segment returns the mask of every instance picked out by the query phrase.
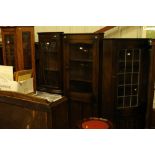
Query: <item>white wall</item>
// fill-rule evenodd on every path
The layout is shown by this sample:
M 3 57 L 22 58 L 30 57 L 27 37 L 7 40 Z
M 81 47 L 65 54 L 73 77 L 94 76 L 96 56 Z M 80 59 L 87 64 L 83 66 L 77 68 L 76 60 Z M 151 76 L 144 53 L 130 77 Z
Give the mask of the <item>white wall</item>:
M 35 26 L 35 39 L 36 43 L 38 40 L 38 34 L 36 33 L 41 32 L 57 32 L 72 33 L 92 33 L 104 27 L 102 26 Z
M 118 26 L 106 32 L 105 33 L 105 38 L 145 38 L 146 36 L 144 31 L 143 30 L 143 26 Z
M 36 26 L 34 27 L 35 33 L 35 40 L 37 43 L 38 39 L 38 32 L 56 32 L 73 33 L 92 33 L 104 27 L 105 26 Z M 143 26 L 118 26 L 114 28 L 105 32 L 104 37 L 107 38 L 146 38 L 146 31 L 143 30 Z M 1 30 L 0 33 L 0 42 L 2 41 L 1 36 Z
M 36 33 L 41 32 L 57 32 L 72 33 L 92 33 L 104 27 L 102 26 L 36 26 L 34 27 L 35 35 L 35 40 L 37 43 L 38 39 L 38 34 Z M 1 29 L 0 32 L 0 42 L 2 41 L 1 34 Z

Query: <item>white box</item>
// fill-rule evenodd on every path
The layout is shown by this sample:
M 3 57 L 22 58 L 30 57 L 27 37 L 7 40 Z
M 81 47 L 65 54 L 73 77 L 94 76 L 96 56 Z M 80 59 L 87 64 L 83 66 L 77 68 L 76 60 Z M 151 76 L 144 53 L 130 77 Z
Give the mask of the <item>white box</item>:
M 12 81 L 5 79 L 1 79 L 0 77 L 0 90 L 8 91 L 12 91 L 26 94 L 34 92 L 33 83 L 33 78 L 30 78 L 26 80 L 18 82 L 16 81 Z

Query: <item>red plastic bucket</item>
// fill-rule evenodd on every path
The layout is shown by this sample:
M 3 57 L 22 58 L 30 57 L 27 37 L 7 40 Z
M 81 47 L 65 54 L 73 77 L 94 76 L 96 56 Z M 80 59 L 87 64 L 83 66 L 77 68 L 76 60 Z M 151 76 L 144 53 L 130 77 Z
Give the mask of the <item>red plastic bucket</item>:
M 81 128 L 84 129 L 108 129 L 112 128 L 112 124 L 109 120 L 101 118 L 88 118 L 90 119 L 86 119 L 81 122 Z

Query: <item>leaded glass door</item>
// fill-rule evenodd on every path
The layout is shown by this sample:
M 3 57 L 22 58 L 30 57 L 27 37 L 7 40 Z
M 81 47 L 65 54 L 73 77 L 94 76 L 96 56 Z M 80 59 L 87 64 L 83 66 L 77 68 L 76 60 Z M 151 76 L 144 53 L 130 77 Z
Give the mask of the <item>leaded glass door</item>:
M 151 94 L 152 88 L 150 79 L 152 79 L 151 67 L 153 55 L 151 48 L 149 39 L 104 39 L 103 44 L 104 42 L 103 49 L 103 57 L 102 72 L 103 70 L 102 79 L 102 103 L 101 107 L 102 111 L 102 117 L 104 116 L 112 120 L 115 128 L 144 128 L 146 124 L 146 120 L 148 120 L 149 112 L 148 114 L 149 105 L 151 108 L 152 92 Z

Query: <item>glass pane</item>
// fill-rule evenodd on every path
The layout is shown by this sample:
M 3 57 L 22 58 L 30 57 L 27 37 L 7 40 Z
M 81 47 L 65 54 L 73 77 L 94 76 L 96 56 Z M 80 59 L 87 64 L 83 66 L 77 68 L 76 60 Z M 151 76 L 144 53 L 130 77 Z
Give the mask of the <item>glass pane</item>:
M 126 61 L 132 61 L 133 54 L 133 50 L 132 49 L 128 49 L 126 52 Z
M 133 62 L 133 72 L 139 72 L 140 71 L 139 66 L 140 68 L 139 63 L 140 62 Z
M 141 50 L 139 49 L 134 49 L 134 61 L 139 61 L 140 60 L 140 56 Z
M 45 70 L 46 69 L 53 71 L 59 71 L 59 62 L 58 55 L 54 53 L 47 53 L 49 54 L 45 53 L 43 56 L 43 59 L 44 61 L 42 65 L 43 65 Z
M 125 75 L 125 84 L 131 84 L 132 74 L 130 73 L 126 74 Z
M 117 105 L 119 108 L 123 107 L 123 102 L 124 98 L 123 97 L 119 97 L 118 96 Z
M 125 62 L 119 62 L 118 67 L 118 73 L 124 73 L 125 71 Z
M 24 69 L 31 69 L 32 68 L 32 64 L 31 49 L 31 33 L 29 32 L 22 32 L 22 37 L 23 45 L 23 49 L 24 63 Z
M 118 96 L 124 96 L 124 86 L 119 86 L 118 89 Z
M 138 104 L 138 97 L 136 96 L 132 96 L 131 105 L 132 106 L 137 106 Z
M 49 87 L 56 88 L 60 87 L 60 77 L 59 72 L 55 72 L 50 70 L 44 70 L 44 77 L 43 75 L 44 79 L 44 83 L 42 84 L 46 84 L 48 86 L 49 84 Z
M 73 59 L 83 59 L 81 60 L 85 59 L 83 60 L 87 59 L 85 60 L 91 60 L 92 58 L 92 44 L 85 44 L 79 43 L 77 44 L 71 44 L 70 49 L 70 58 Z
M 126 72 L 132 72 L 132 62 L 126 62 Z
M 130 96 L 131 94 L 131 86 L 125 86 L 125 96 Z
M 132 84 L 138 84 L 138 73 L 133 73 L 132 78 Z
M 84 92 L 85 92 L 87 93 L 92 92 L 92 85 L 93 84 L 79 81 L 70 81 L 70 91 Z
M 14 46 L 15 46 L 14 43 L 14 35 L 5 35 L 5 45 L 6 59 L 6 64 L 12 66 L 16 67 L 15 66 L 15 55 L 14 54 L 15 52 L 14 49 L 15 51 Z
M 81 80 L 86 80 L 91 81 L 92 79 L 92 63 L 86 62 L 81 62 L 71 61 L 70 64 L 71 68 L 70 73 L 70 78 L 76 80 L 74 79 Z
M 47 52 L 52 53 L 50 52 L 54 53 L 52 52 L 57 52 L 57 42 L 54 40 L 50 40 L 52 41 L 46 41 L 41 43 L 41 49 L 45 52 Z
M 125 54 L 126 50 L 124 49 L 123 49 L 119 51 L 119 56 L 118 60 L 123 61 L 125 60 Z
M 118 85 L 124 85 L 124 74 L 120 74 L 122 75 L 118 75 Z
M 133 85 L 132 88 L 132 95 L 137 95 L 138 93 L 138 86 L 137 85 Z
M 60 58 L 59 51 L 57 45 L 57 41 L 55 39 L 51 39 L 44 37 L 39 43 L 40 57 L 41 61 L 39 62 L 40 64 L 40 74 L 41 78 L 40 80 L 45 87 L 50 89 L 60 89 L 61 85 L 61 73 L 60 66 L 61 68 L 60 62 Z
M 138 106 L 138 101 L 139 91 L 138 93 L 139 85 L 140 71 L 141 55 L 141 49 L 123 49 L 119 51 L 119 56 L 117 72 L 118 89 L 117 96 L 117 107 L 119 108 L 123 108 L 135 106 Z M 122 103 L 122 107 L 121 106 Z

